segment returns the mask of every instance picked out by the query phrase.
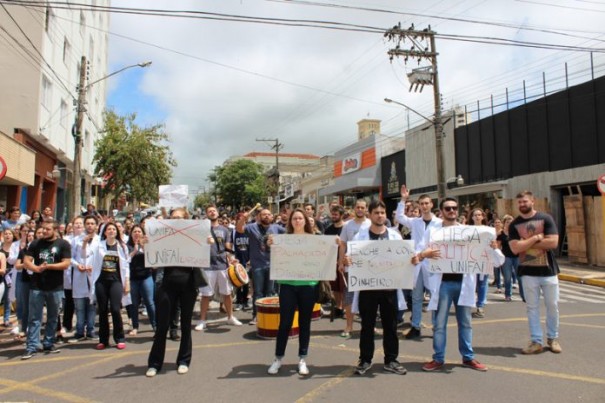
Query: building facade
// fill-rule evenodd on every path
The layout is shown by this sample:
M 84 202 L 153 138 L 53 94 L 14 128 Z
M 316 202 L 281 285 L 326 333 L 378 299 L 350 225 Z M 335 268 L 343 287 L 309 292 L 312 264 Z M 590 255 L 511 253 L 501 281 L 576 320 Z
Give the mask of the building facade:
M 68 211 L 69 200 L 73 199 L 74 129 L 80 72 L 85 69 L 87 84 L 107 75 L 107 67 L 109 14 L 85 6 L 59 7 L 40 1 L 39 6 L 5 4 L 6 10 L 0 10 L 0 24 L 6 31 L 0 46 L 0 86 L 3 90 L 4 101 L 0 105 L 0 130 L 35 153 L 33 176 L 17 184 L 4 180 L 0 181 L 0 203 L 20 206 L 23 211 L 29 212 L 49 206 L 53 209 L 56 218 L 64 221 L 71 217 L 80 206 L 71 206 L 72 211 Z M 82 179 L 81 205 L 85 205 L 90 198 L 90 191 L 92 183 L 94 144 L 99 135 L 103 120 L 102 115 L 106 102 L 106 82 L 101 81 L 87 89 L 83 129 L 81 135 L 83 146 L 81 159 Z M 82 3 L 109 6 L 110 0 L 82 1 Z M 2 145 L 0 155 L 5 156 L 9 150 Z

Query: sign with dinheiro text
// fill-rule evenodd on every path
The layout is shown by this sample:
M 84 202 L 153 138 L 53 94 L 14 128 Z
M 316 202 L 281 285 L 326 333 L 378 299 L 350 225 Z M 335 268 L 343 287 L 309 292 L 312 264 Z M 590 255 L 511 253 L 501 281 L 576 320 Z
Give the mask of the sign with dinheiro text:
M 414 252 L 414 242 L 409 240 L 382 240 L 380 241 L 352 241 L 347 243 L 347 249 L 352 261 L 348 273 L 348 286 L 350 291 L 389 289 L 413 289 L 414 266 L 411 262 Z
M 207 241 L 210 234 L 210 220 L 161 220 L 151 219 L 145 221 L 145 229 L 148 241 L 145 245 L 145 266 L 152 267 L 179 266 L 184 267 L 210 267 L 210 246 Z
M 331 236 L 281 234 L 272 236 L 273 242 L 270 248 L 271 259 L 270 272 L 270 280 L 336 280 L 336 261 L 338 253 L 337 237 Z
M 430 259 L 428 267 L 430 272 L 437 273 L 480 274 L 490 273 L 493 268 L 493 253 L 490 243 L 496 239 L 495 229 L 487 226 L 478 226 L 454 225 L 432 230 L 430 234 L 430 238 L 429 247 L 433 249 L 439 249 L 441 253 L 440 259 Z

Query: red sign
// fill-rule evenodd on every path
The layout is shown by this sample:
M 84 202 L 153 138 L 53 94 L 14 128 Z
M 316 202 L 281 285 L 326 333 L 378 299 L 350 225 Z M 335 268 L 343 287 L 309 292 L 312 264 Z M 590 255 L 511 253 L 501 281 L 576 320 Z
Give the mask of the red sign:
M 1 180 L 6 176 L 7 170 L 7 165 L 4 159 L 0 156 L 0 180 Z
M 605 174 L 599 177 L 597 181 L 597 187 L 599 191 L 600 191 L 602 195 L 605 195 Z

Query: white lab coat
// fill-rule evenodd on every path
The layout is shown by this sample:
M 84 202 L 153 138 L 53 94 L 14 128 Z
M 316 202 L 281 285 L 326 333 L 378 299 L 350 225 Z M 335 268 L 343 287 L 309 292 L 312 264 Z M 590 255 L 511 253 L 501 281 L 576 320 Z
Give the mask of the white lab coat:
M 106 241 L 102 239 L 96 248 L 92 248 L 92 254 L 87 259 L 87 264 L 91 265 L 93 269 L 92 272 L 92 284 L 89 296 L 91 303 L 96 302 L 95 288 L 94 286 L 100 275 L 104 257 L 108 253 Z M 128 251 L 126 245 L 119 243 L 118 244 L 119 266 L 122 285 L 124 285 L 130 274 L 129 259 Z M 125 306 L 130 305 L 131 302 L 130 293 L 127 294 L 122 297 L 122 304 Z M 89 247 L 87 245 L 87 257 Z

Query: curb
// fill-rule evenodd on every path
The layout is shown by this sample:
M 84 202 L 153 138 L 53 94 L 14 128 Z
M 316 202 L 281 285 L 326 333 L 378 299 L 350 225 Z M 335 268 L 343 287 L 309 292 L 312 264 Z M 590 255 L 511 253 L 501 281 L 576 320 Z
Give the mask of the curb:
M 605 280 L 601 279 L 586 278 L 574 275 L 560 273 L 558 276 L 559 280 L 577 283 L 584 284 L 601 287 L 605 288 Z

